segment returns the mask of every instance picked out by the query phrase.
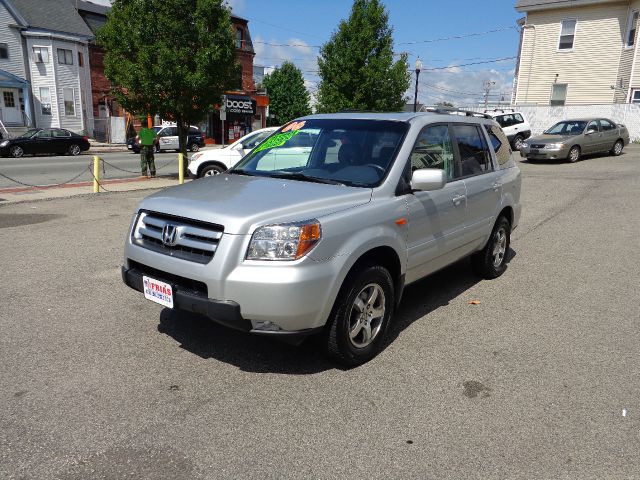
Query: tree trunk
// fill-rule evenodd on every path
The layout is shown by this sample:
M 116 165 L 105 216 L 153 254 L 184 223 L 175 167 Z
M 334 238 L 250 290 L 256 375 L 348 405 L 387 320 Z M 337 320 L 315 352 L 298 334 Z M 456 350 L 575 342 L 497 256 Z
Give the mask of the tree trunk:
M 187 144 L 189 125 L 185 125 L 185 124 L 181 116 L 178 116 L 176 120 L 177 127 L 178 131 L 179 143 L 179 150 L 184 156 L 184 174 L 187 174 L 188 159 L 187 152 Z

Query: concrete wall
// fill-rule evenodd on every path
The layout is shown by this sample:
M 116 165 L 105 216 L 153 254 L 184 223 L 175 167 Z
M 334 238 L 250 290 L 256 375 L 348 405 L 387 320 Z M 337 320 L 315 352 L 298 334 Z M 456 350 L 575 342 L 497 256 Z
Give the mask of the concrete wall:
M 631 140 L 640 140 L 640 105 L 634 104 L 604 104 L 602 105 L 582 105 L 560 106 L 520 106 L 512 107 L 517 111 L 521 112 L 531 125 L 532 135 L 540 134 L 558 121 L 575 118 L 600 117 L 607 118 L 618 123 L 624 124 L 629 131 Z M 483 109 L 477 108 L 471 108 L 468 110 L 483 111 Z

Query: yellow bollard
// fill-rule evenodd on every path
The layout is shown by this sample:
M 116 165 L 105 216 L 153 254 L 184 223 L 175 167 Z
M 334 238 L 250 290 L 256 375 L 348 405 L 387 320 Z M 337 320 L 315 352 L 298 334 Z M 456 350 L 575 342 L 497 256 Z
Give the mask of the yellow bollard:
M 178 157 L 179 169 L 179 184 L 184 184 L 184 154 L 180 153 L 179 153 Z
M 93 156 L 93 193 L 99 193 L 99 169 L 100 157 L 98 156 Z

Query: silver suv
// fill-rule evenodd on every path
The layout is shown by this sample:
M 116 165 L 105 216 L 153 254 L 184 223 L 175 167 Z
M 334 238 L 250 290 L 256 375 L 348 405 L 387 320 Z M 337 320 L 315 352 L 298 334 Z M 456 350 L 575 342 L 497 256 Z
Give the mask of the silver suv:
M 363 113 L 313 115 L 288 123 L 255 148 L 230 171 L 159 192 L 143 200 L 133 218 L 125 246 L 123 282 L 163 306 L 197 312 L 231 328 L 297 343 L 313 333 L 323 333 L 329 354 L 346 365 L 358 365 L 379 353 L 404 287 L 470 254 L 474 268 L 483 278 L 495 278 L 505 272 L 511 233 L 519 221 L 521 176 L 503 132 L 496 122 L 485 114 L 432 112 L 383 114 Z M 300 135 L 312 140 L 309 148 L 299 148 L 294 139 Z

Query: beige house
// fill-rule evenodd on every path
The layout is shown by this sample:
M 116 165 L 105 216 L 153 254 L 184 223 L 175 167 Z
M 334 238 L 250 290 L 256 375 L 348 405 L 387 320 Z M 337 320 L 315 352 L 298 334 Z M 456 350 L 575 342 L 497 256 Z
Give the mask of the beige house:
M 640 50 L 638 46 L 638 24 L 640 8 L 640 0 L 517 0 L 515 9 L 527 15 L 520 20 L 521 38 L 514 83 L 513 103 L 519 105 L 583 105 L 587 104 L 640 103 Z

